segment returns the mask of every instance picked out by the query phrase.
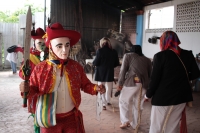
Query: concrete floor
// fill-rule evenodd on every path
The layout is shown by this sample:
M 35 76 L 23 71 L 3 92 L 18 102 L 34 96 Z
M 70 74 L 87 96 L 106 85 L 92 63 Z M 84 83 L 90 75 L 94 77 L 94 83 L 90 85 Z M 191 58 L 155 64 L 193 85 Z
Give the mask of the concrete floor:
M 19 89 L 19 84 L 22 80 L 18 76 L 18 74 L 13 75 L 11 71 L 0 71 L 0 133 L 33 133 L 33 118 L 28 118 L 29 114 L 26 108 L 22 108 L 22 100 Z M 120 121 L 119 116 L 118 97 L 112 97 L 112 106 L 108 106 L 106 111 L 103 110 L 100 121 L 96 121 L 96 96 L 92 96 L 82 92 L 82 102 L 80 108 L 83 114 L 84 123 L 86 131 L 86 133 L 133 133 L 133 129 L 130 127 L 126 129 L 119 129 Z M 200 93 L 193 93 L 194 97 L 193 108 L 187 108 L 187 117 L 188 133 L 200 133 Z M 150 102 L 145 102 L 143 111 L 141 124 L 140 128 L 139 133 L 148 133 L 149 129 L 151 105 Z M 89 79 L 91 79 L 91 74 L 87 74 Z M 114 93 L 116 87 L 114 85 Z M 131 120 L 131 114 L 130 117 Z

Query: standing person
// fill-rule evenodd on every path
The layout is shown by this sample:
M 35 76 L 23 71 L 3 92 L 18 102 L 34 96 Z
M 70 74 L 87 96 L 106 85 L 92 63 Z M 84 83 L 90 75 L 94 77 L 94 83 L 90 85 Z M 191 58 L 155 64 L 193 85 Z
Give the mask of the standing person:
M 178 133 L 179 122 L 182 118 L 181 123 L 185 124 L 183 127 L 187 128 L 185 116 L 181 114 L 185 114 L 185 107 L 187 102 L 193 101 L 192 90 L 189 81 L 193 80 L 199 76 L 200 72 L 193 56 L 192 51 L 188 51 L 180 48 L 179 45 L 181 43 L 176 33 L 172 31 L 167 31 L 162 34 L 160 41 L 160 47 L 161 51 L 154 55 L 153 62 L 153 68 L 150 82 L 149 87 L 146 94 L 146 99 L 152 98 L 151 104 L 152 102 L 151 116 L 150 133 Z
M 106 89 L 106 93 L 101 95 L 102 96 L 103 108 L 105 111 L 106 109 L 106 105 L 111 105 L 111 92 L 113 87 L 114 75 L 114 68 L 119 65 L 119 60 L 118 55 L 116 50 L 112 49 L 111 43 L 109 39 L 105 37 L 103 37 L 100 41 L 100 49 L 97 50 L 96 56 L 93 62 L 93 65 L 96 66 L 95 71 L 95 81 L 98 81 L 98 85 L 102 84 L 105 85 Z
M 35 30 L 34 26 L 31 32 L 31 37 L 33 40 L 33 47 L 30 48 L 30 59 L 29 64 L 31 73 L 33 71 L 34 67 L 42 61 L 47 59 L 48 57 L 48 48 L 46 48 L 45 44 L 45 40 L 46 39 L 42 38 L 45 34 L 44 30 L 42 28 L 38 28 Z M 24 79 L 24 75 L 22 70 L 23 66 L 22 66 L 19 72 L 19 76 L 23 79 Z
M 6 59 L 7 60 L 10 62 L 12 71 L 13 71 L 13 74 L 16 74 L 17 70 L 17 61 L 18 55 L 17 57 L 17 52 L 10 52 L 12 53 L 8 53 Z
M 55 23 L 48 27 L 47 26 L 46 40 L 45 44 L 49 49 L 49 59 L 42 62 L 37 65 L 32 72 L 30 79 L 30 85 L 25 82 L 20 84 L 20 92 L 28 92 L 28 98 L 32 98 L 36 95 L 42 97 L 40 96 L 45 96 L 48 94 L 52 94 L 57 92 L 57 98 L 50 102 L 44 105 L 46 108 L 48 104 L 50 107 L 52 103 L 57 105 L 53 108 L 49 110 L 42 115 L 39 114 L 35 116 L 39 120 L 43 119 L 43 116 L 51 116 L 51 118 L 55 114 L 56 125 L 45 127 L 47 126 L 42 127 L 42 124 L 40 124 L 42 133 L 85 133 L 82 116 L 82 114 L 79 109 L 79 106 L 81 102 L 81 94 L 80 90 L 92 95 L 96 95 L 98 93 L 105 93 L 105 89 L 103 85 L 99 86 L 95 84 L 91 83 L 91 82 L 87 77 L 82 66 L 77 62 L 69 58 L 69 52 L 70 48 L 78 42 L 80 38 L 80 34 L 78 32 L 71 30 L 65 30 L 60 23 Z M 53 120 L 49 119 L 45 122 L 50 122 Z M 52 112 L 52 109 L 55 109 L 55 111 Z M 39 105 L 35 108 L 38 109 Z
M 30 72 L 31 74 L 36 65 L 40 63 L 42 61 L 47 59 L 48 55 L 48 48 L 46 48 L 45 44 L 45 40 L 46 39 L 42 38 L 45 34 L 44 30 L 41 28 L 37 28 L 36 31 L 33 25 L 33 28 L 31 32 L 31 37 L 33 40 L 33 47 L 30 48 L 30 59 L 29 64 L 30 68 Z M 32 114 L 34 117 L 35 112 L 35 108 L 38 96 L 36 94 L 34 97 L 28 98 L 28 112 Z M 20 70 L 19 73 L 20 78 L 25 79 L 25 74 L 24 76 L 23 69 L 24 65 L 22 65 Z M 40 132 L 40 128 L 39 128 L 34 125 L 34 127 L 35 133 L 39 133 Z M 28 80 L 29 78 L 31 76 L 28 76 Z M 23 61 L 22 64 L 24 64 Z M 23 95 L 23 93 L 20 94 Z
M 17 66 L 18 52 L 21 52 L 23 55 L 23 49 L 20 45 L 16 46 L 18 45 L 12 45 L 14 46 L 10 46 L 7 50 L 8 54 L 6 58 L 6 60 L 8 60 L 10 62 L 12 71 L 13 71 L 13 74 L 16 74 L 17 72 Z
M 126 53 L 123 58 L 122 64 L 118 80 L 118 88 L 117 86 L 118 91 L 122 91 L 121 92 L 119 99 L 120 118 L 121 122 L 120 128 L 125 128 L 131 125 L 135 130 L 137 125 L 138 125 L 138 121 L 137 121 L 139 116 L 138 111 L 139 109 L 139 111 L 143 109 L 144 96 L 148 87 L 151 71 L 152 69 L 151 60 L 143 55 L 142 50 L 140 45 L 133 45 L 131 51 L 131 53 Z M 129 107 L 132 103 L 132 111 L 133 119 L 131 123 L 130 124 L 129 117 Z M 141 89 L 142 89 L 142 95 L 140 96 Z M 139 97 L 143 99 L 139 100 Z M 140 107 L 137 105 L 140 104 Z

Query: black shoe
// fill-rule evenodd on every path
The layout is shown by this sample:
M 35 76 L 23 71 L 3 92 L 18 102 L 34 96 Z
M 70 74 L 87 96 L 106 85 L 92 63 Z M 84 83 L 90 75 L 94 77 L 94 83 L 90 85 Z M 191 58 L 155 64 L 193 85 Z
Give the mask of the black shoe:
M 107 105 L 111 105 L 111 103 L 107 103 Z
M 115 95 L 115 97 L 119 96 L 121 91 L 116 91 L 114 95 Z

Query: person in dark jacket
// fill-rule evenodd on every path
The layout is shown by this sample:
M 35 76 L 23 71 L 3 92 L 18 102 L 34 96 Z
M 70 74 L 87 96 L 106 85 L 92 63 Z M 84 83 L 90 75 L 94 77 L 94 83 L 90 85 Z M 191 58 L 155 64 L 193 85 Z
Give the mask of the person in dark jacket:
M 113 87 L 114 75 L 114 68 L 119 65 L 119 60 L 118 55 L 116 50 L 112 49 L 111 43 L 109 39 L 110 38 L 103 37 L 100 41 L 100 49 L 97 50 L 96 56 L 93 62 L 93 65 L 96 66 L 95 71 L 95 81 L 98 81 L 98 85 L 102 84 L 105 85 L 106 89 L 106 93 L 101 95 L 102 97 L 103 105 L 103 109 L 106 110 L 106 105 L 111 105 L 110 100 L 111 102 L 111 92 Z
M 176 33 L 172 31 L 167 31 L 162 34 L 160 41 L 160 45 L 161 51 L 154 55 L 153 62 L 153 68 L 150 82 L 149 87 L 146 93 L 145 99 L 152 98 L 151 120 L 150 129 L 150 133 L 159 133 L 163 132 L 168 133 L 178 133 L 179 124 L 181 118 L 181 132 L 185 127 L 184 131 L 187 131 L 185 111 L 186 103 L 193 101 L 192 90 L 190 85 L 190 81 L 195 79 L 199 77 L 200 72 L 193 56 L 192 51 L 188 51 L 180 48 L 179 45 L 181 43 Z

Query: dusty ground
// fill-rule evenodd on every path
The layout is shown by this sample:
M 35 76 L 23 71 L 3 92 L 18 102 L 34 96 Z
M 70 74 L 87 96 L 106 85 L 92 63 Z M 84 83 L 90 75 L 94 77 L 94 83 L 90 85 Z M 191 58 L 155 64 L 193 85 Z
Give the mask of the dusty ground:
M 33 119 L 28 117 L 29 115 L 26 108 L 22 108 L 22 99 L 20 96 L 19 88 L 19 84 L 22 80 L 17 75 L 13 75 L 11 71 L 0 71 L 0 133 L 33 133 Z M 83 93 L 82 94 L 82 102 L 80 108 L 83 114 L 84 118 L 84 122 L 86 133 L 133 133 L 133 129 L 131 127 L 123 130 L 119 128 L 120 122 L 119 117 L 118 98 L 112 97 L 112 105 L 115 107 L 107 107 L 107 110 L 102 112 L 101 121 L 97 121 L 95 116 L 96 106 L 96 97 Z M 194 97 L 193 108 L 187 108 L 187 115 L 188 133 L 200 133 L 200 93 L 193 93 Z M 144 106 L 145 106 L 142 116 L 142 120 L 140 128 L 140 133 L 148 133 L 150 120 L 149 121 L 151 106 L 150 102 L 146 102 Z M 91 79 L 91 74 L 87 74 L 90 79 Z M 113 90 L 115 92 L 115 85 Z

